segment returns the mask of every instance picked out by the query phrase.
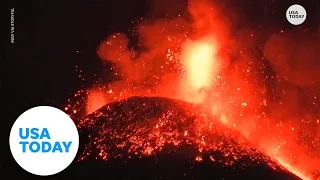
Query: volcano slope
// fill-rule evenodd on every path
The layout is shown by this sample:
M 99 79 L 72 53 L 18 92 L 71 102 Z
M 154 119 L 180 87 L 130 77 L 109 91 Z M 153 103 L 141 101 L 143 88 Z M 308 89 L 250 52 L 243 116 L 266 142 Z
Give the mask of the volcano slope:
M 291 180 L 299 178 L 287 171 L 270 158 L 257 150 L 241 135 L 228 128 L 211 116 L 206 115 L 201 107 L 183 101 L 166 98 L 154 97 L 134 97 L 108 104 L 91 114 L 77 121 L 80 137 L 80 147 L 76 162 L 58 176 L 73 176 L 109 179 L 167 179 L 171 180 L 184 179 L 240 179 Z

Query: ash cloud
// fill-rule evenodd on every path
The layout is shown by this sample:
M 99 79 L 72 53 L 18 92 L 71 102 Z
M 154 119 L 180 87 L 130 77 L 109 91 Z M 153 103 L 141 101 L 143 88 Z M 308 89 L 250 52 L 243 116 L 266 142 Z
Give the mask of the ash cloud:
M 320 37 L 319 32 L 309 32 L 306 30 L 297 28 L 293 30 L 271 36 L 265 45 L 264 50 L 264 55 L 270 62 L 275 71 L 284 79 L 290 83 L 297 86 L 304 88 L 310 86 L 319 85 L 320 81 L 320 41 Z
M 215 4 L 207 0 L 197 0 L 181 1 L 173 6 L 171 1 L 150 1 L 151 8 L 148 13 L 148 17 L 141 20 L 134 29 L 134 35 L 138 36 L 139 48 L 139 52 L 128 48 L 129 38 L 124 34 L 116 33 L 111 35 L 98 46 L 97 53 L 102 60 L 113 62 L 117 73 L 123 79 L 122 82 L 116 82 L 117 86 L 120 84 L 128 84 L 124 86 L 132 85 L 156 89 L 156 86 L 167 83 L 167 81 L 175 81 L 174 75 L 181 71 L 179 59 L 182 44 L 188 39 L 197 39 L 208 34 L 214 34 L 221 49 L 225 46 L 229 45 L 228 38 L 230 32 L 231 24 L 227 23 L 231 20 L 222 7 L 222 4 Z M 227 59 L 223 64 L 228 65 Z M 222 52 L 222 56 L 227 57 Z M 171 77 L 170 80 L 166 77 Z
M 320 93 L 320 31 L 316 32 L 311 32 L 304 29 L 297 28 L 292 30 L 277 34 L 271 36 L 265 44 L 263 53 L 270 63 L 278 76 L 274 78 L 277 79 L 276 87 L 273 87 L 279 94 L 278 100 L 287 107 L 283 108 L 288 112 L 283 111 L 283 116 L 299 116 L 307 114 L 310 112 L 315 113 L 316 111 L 320 112 L 319 107 L 320 103 L 319 99 Z

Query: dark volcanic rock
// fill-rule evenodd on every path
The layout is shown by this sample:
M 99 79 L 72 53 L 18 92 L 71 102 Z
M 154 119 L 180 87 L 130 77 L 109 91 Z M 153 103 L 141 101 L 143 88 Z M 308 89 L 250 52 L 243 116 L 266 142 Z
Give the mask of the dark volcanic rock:
M 269 157 L 258 151 L 238 133 L 226 127 L 213 117 L 206 115 L 200 107 L 181 101 L 172 99 L 155 97 L 134 97 L 107 105 L 78 121 L 78 125 L 80 136 L 80 146 L 77 162 L 58 176 L 72 176 L 109 179 L 167 179 L 171 180 L 186 179 L 247 179 L 284 180 L 299 179 L 279 165 Z

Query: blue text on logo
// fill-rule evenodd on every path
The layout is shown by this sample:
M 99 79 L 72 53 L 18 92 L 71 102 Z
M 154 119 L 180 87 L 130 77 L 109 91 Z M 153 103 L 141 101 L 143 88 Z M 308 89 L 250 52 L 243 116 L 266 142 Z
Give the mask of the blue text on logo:
M 18 143 L 22 145 L 22 151 L 23 153 L 27 152 L 27 146 L 29 150 L 29 151 L 33 153 L 41 152 L 44 153 L 52 152 L 53 153 L 57 152 L 64 153 L 62 152 L 68 153 L 70 147 L 72 143 L 72 141 L 67 141 L 69 142 L 63 141 L 56 141 L 52 143 L 50 141 L 50 136 L 49 132 L 47 128 L 42 128 L 40 134 L 39 132 L 40 128 L 19 128 L 19 136 L 21 139 L 26 141 L 21 141 Z M 27 139 L 31 139 L 34 141 L 27 141 Z M 43 141 L 43 139 L 47 139 L 49 141 Z

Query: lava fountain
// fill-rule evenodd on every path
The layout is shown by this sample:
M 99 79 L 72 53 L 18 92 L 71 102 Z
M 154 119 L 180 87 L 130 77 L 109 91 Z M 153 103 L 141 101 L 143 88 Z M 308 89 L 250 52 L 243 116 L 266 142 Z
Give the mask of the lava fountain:
M 272 115 L 277 111 L 281 111 L 284 106 L 280 104 L 275 110 L 273 99 L 268 97 L 268 88 L 265 83 L 269 78 L 265 73 L 266 68 L 263 62 L 264 57 L 258 56 L 254 47 L 249 50 L 246 43 L 256 36 L 252 34 L 240 36 L 248 38 L 244 41 L 230 35 L 231 25 L 218 14 L 222 12 L 228 17 L 220 6 L 205 0 L 190 0 L 188 4 L 188 18 L 179 15 L 162 20 L 143 20 L 137 24 L 134 32 L 139 38 L 140 45 L 144 50 L 139 51 L 128 48 L 129 40 L 125 34 L 117 33 L 110 36 L 99 46 L 97 51 L 100 58 L 115 64 L 112 70 L 119 79 L 109 84 L 100 84 L 89 90 L 81 90 L 88 95 L 85 100 L 75 103 L 71 102 L 65 109 L 73 116 L 79 112 L 79 106 L 86 105 L 86 113 L 76 117 L 87 115 L 92 113 L 97 115 L 98 109 L 109 103 L 116 102 L 135 96 L 153 97 L 153 96 L 177 99 L 200 105 L 204 108 L 207 115 L 213 116 L 222 124 L 238 132 L 263 152 L 275 160 L 284 167 L 303 179 L 311 179 L 317 175 L 320 166 L 319 151 L 319 133 L 306 135 L 309 131 L 300 125 L 312 121 L 299 117 L 293 118 L 289 121 L 282 118 L 278 119 Z M 163 138 L 156 143 L 179 143 L 184 134 L 191 133 L 186 130 L 181 134 L 177 133 L 173 142 L 167 138 Z M 158 145 L 144 149 L 142 155 L 152 153 Z M 307 138 L 312 139 L 304 143 L 299 140 Z M 313 121 L 315 126 L 319 126 L 319 120 Z M 199 145 L 201 138 L 193 140 Z M 272 76 L 272 79 L 281 79 L 277 76 Z M 131 153 L 140 148 L 132 148 Z M 140 107 L 144 104 L 135 104 Z M 298 119 L 303 119 L 302 124 Z M 314 120 L 318 115 L 314 114 Z M 131 141 L 139 141 L 137 138 Z M 106 155 L 104 150 L 102 156 Z M 154 137 L 160 134 L 153 134 Z M 120 142 L 117 146 L 122 146 Z
M 188 98 L 188 101 L 197 102 L 202 102 L 205 95 L 204 91 L 207 89 L 211 89 L 213 85 L 215 78 L 218 74 L 220 69 L 219 63 L 215 58 L 218 50 L 217 46 L 214 42 L 214 38 L 204 38 L 194 41 L 188 41 L 185 43 L 181 57 L 182 64 L 185 68 L 186 77 L 185 84 L 185 88 L 188 92 L 188 97 L 184 97 L 183 99 Z M 193 95 L 197 95 L 195 99 L 189 98 L 195 96 Z

